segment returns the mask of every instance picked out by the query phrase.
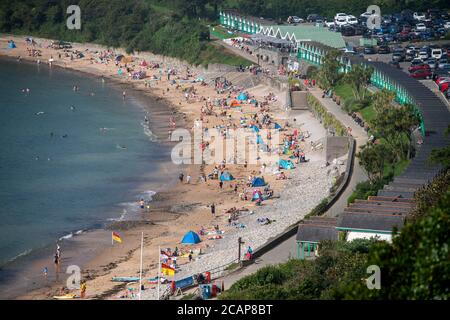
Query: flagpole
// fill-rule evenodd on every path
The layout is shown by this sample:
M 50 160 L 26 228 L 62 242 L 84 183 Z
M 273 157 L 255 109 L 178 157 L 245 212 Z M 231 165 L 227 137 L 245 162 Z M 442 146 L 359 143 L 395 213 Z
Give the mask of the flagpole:
M 157 278 L 158 282 L 157 291 L 157 300 L 160 300 L 160 282 L 161 284 L 160 273 L 161 268 L 160 259 L 161 254 L 160 245 L 158 248 L 158 267 Z
M 139 300 L 141 300 L 142 286 L 142 278 L 143 260 L 143 233 L 142 231 L 141 238 L 141 247 L 140 264 L 140 271 L 139 288 Z

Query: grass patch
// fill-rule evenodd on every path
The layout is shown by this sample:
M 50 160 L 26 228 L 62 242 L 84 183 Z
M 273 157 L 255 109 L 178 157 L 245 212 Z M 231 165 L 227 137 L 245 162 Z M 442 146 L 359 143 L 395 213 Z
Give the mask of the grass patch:
M 354 98 L 354 97 L 351 86 L 349 84 L 343 83 L 339 83 L 341 84 L 336 85 L 334 89 L 336 95 L 340 97 L 341 97 L 342 100 L 345 100 L 349 98 Z
M 392 168 L 393 167 L 389 165 L 385 165 L 384 170 L 384 176 L 387 177 L 392 176 L 394 177 L 400 175 L 407 167 L 410 164 L 411 160 L 407 159 L 405 160 L 403 160 L 395 164 L 396 165 Z
M 238 266 L 239 268 L 239 263 L 232 263 L 224 269 L 227 271 L 231 271 L 237 268 Z
M 376 116 L 376 114 L 372 105 L 370 105 L 364 108 L 359 111 L 365 122 L 369 122 L 375 118 Z
M 215 44 L 209 43 L 206 49 L 201 52 L 199 58 L 202 65 L 206 65 L 212 63 L 224 64 L 234 66 L 240 66 L 238 65 L 248 66 L 252 65 L 252 62 L 240 56 L 236 55 L 229 51 L 222 49 L 224 48 L 218 48 Z
M 220 39 L 226 39 L 233 38 L 237 36 L 238 35 L 234 33 L 230 34 L 227 29 L 219 25 L 214 25 L 216 26 L 211 26 L 209 27 L 210 35 L 214 36 Z

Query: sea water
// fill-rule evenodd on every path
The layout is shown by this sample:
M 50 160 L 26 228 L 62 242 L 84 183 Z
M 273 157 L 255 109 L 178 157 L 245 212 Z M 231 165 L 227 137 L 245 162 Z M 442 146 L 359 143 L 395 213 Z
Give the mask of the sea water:
M 157 177 L 158 162 L 167 161 L 167 151 L 164 146 L 156 142 L 150 132 L 142 126 L 146 113 L 140 101 L 129 96 L 123 99 L 121 89 L 99 79 L 53 67 L 14 61 L 0 61 L 0 262 L 4 265 L 19 257 L 49 245 L 53 246 L 58 239 L 71 236 L 78 231 L 102 226 L 106 220 L 123 219 L 128 210 L 139 200 L 141 194 L 149 198 L 154 194 L 151 190 L 139 190 L 138 186 Z M 80 90 L 73 90 L 76 85 Z

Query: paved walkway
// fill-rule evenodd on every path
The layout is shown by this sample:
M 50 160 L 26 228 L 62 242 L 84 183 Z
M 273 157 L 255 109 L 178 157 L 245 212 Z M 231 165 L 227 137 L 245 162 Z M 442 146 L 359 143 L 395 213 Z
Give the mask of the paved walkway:
M 360 126 L 339 106 L 330 98 L 322 98 L 323 91 L 318 88 L 310 88 L 309 91 L 312 95 L 320 101 L 322 105 L 340 121 L 343 125 L 352 129 L 352 135 L 356 142 L 356 147 L 355 154 L 358 152 L 359 148 L 367 142 L 368 138 L 367 132 Z M 353 172 L 348 185 L 337 201 L 325 214 L 324 216 L 335 217 L 341 213 L 347 205 L 347 199 L 353 192 L 357 184 L 368 179 L 367 175 L 360 165 L 358 160 L 354 158 Z

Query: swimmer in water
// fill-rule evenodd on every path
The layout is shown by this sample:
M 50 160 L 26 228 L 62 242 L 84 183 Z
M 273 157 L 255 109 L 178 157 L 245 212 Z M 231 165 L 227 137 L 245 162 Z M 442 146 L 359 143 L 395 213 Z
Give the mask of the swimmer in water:
M 62 138 L 67 138 L 68 136 L 69 135 L 66 134 L 62 135 Z
M 34 114 L 37 115 L 41 115 L 46 113 L 42 111 L 41 111 Z
M 75 111 L 75 107 L 73 105 L 69 108 L 73 111 Z
M 53 137 L 54 135 L 54 133 L 52 131 L 50 134 L 50 137 Z

